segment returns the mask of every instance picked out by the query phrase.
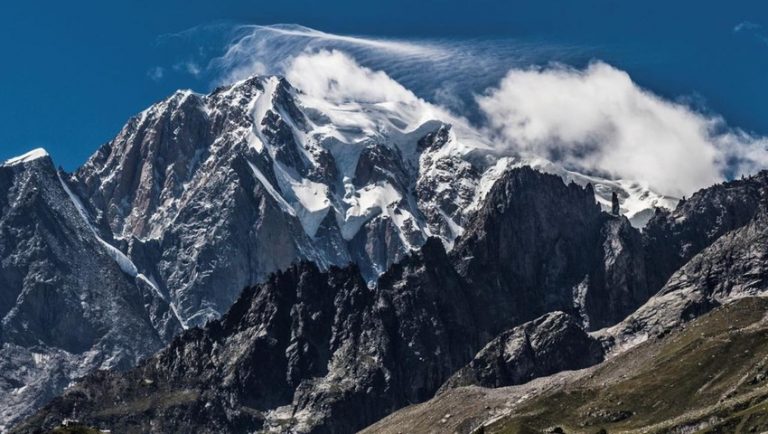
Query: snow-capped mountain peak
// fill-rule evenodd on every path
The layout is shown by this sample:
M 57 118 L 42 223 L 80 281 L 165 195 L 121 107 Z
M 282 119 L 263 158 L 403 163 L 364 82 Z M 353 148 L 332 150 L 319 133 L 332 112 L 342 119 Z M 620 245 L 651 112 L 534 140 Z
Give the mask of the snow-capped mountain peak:
M 192 323 L 220 314 L 232 302 L 239 288 L 297 260 L 306 258 L 325 266 L 356 261 L 369 281 L 431 236 L 439 237 L 448 248 L 462 232 L 469 217 L 478 209 L 495 180 L 509 168 L 529 164 L 580 184 L 592 183 L 599 201 L 607 201 L 616 190 L 630 218 L 648 208 L 671 205 L 674 201 L 626 181 L 612 181 L 568 171 L 548 161 L 498 153 L 488 139 L 466 121 L 403 90 L 396 102 L 363 90 L 348 93 L 320 92 L 309 82 L 309 92 L 293 87 L 284 76 L 255 76 L 203 95 L 181 90 L 134 117 L 113 141 L 106 144 L 76 173 L 78 195 L 83 197 L 99 223 L 121 240 L 127 255 L 149 268 L 147 275 L 156 276 L 161 292 L 170 294 L 183 319 Z M 229 290 L 225 295 L 212 290 L 212 277 L 226 271 Z M 282 246 L 278 254 L 264 246 L 276 243 Z M 174 255 L 186 257 L 182 266 Z M 235 262 L 222 258 L 243 257 Z

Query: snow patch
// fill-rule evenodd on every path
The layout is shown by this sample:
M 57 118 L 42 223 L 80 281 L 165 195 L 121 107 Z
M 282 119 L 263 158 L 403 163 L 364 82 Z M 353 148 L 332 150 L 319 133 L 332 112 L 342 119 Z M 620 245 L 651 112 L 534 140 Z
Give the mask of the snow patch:
M 22 155 L 8 159 L 1 166 L 10 166 L 28 162 L 44 157 L 49 156 L 48 152 L 42 148 L 36 148 Z
M 295 178 L 281 163 L 275 161 L 273 165 L 278 182 L 278 185 L 285 195 L 293 204 L 292 208 L 295 212 L 301 223 L 304 230 L 310 237 L 314 237 L 319 227 L 331 208 L 331 204 L 327 185 L 296 176 Z
M 345 178 L 345 187 L 346 193 L 343 201 L 349 206 L 344 217 L 344 221 L 340 223 L 342 235 L 345 240 L 351 240 L 360 229 L 365 222 L 387 210 L 393 205 L 395 205 L 403 198 L 394 186 L 387 182 L 382 182 L 372 185 L 368 185 L 356 191 L 349 178 Z
M 248 161 L 249 166 L 257 180 L 261 183 L 270 195 L 277 203 L 280 208 L 292 216 L 296 217 L 296 212 L 292 207 L 272 185 L 270 182 L 256 166 L 256 165 Z
M 279 81 L 278 77 L 269 77 L 264 84 L 264 92 L 259 94 L 251 101 L 249 111 L 253 124 L 248 140 L 249 146 L 261 153 L 267 143 L 262 134 L 260 129 L 263 120 L 267 113 L 272 107 L 273 97 L 278 85 Z

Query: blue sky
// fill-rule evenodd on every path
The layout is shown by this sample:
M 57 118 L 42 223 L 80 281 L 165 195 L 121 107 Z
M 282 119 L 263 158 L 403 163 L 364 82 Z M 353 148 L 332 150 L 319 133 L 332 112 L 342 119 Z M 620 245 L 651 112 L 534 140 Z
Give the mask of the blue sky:
M 597 58 L 628 72 L 636 83 L 666 98 L 685 101 L 701 110 L 722 114 L 728 124 L 758 135 L 768 135 L 768 7 L 764 1 L 621 1 L 617 0 L 461 1 L 452 0 L 396 1 L 257 1 L 139 0 L 130 2 L 74 1 L 4 2 L 0 7 L 0 120 L 0 161 L 39 146 L 45 147 L 65 169 L 72 170 L 84 161 L 99 145 L 114 136 L 129 117 L 178 88 L 208 91 L 215 80 L 214 73 L 189 74 L 190 60 L 204 68 L 208 60 L 221 54 L 231 27 L 240 24 L 296 23 L 326 32 L 410 40 L 433 40 L 472 41 L 468 46 L 489 49 L 504 43 L 542 50 L 538 56 L 529 56 L 532 63 L 559 61 L 580 67 Z M 192 37 L 179 39 L 169 36 L 193 28 Z M 483 41 L 497 41 L 492 45 L 483 45 Z

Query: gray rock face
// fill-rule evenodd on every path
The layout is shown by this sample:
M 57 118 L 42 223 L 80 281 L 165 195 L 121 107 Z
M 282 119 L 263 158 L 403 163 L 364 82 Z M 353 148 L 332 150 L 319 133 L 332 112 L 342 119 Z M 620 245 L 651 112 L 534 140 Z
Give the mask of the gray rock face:
M 7 425 L 28 414 L 57 394 L 67 384 L 95 368 L 127 368 L 161 348 L 180 328 L 167 303 L 155 293 L 148 283 L 126 274 L 71 200 L 49 157 L 43 157 L 0 167 L 0 309 L 2 320 L 0 327 L 0 400 L 3 404 L 1 422 Z
M 662 289 L 642 306 L 620 323 L 595 335 L 605 341 L 607 346 L 615 350 L 633 346 L 648 339 L 665 334 L 684 323 L 698 317 L 718 306 L 739 298 L 763 294 L 768 290 L 768 221 L 765 201 L 760 201 L 753 217 L 746 225 L 726 233 L 695 256 L 681 268 L 675 272 Z M 756 178 L 762 178 L 763 173 Z
M 646 249 L 646 260 L 648 267 L 657 270 L 649 285 L 655 288 L 661 288 L 675 271 L 721 236 L 748 223 L 756 214 L 768 191 L 768 172 L 764 171 L 754 176 L 717 185 L 700 191 L 678 205 L 674 211 L 658 209 L 645 228 L 644 234 Z
M 168 293 L 186 324 L 201 324 L 225 310 L 237 296 L 240 289 L 263 278 L 266 273 L 289 266 L 292 262 L 302 257 L 325 263 L 296 217 L 286 213 L 285 207 L 273 193 L 276 182 L 271 157 L 257 154 L 248 144 L 246 133 L 256 128 L 248 112 L 248 102 L 264 93 L 264 81 L 255 79 L 240 85 L 236 91 L 219 90 L 205 98 L 189 93 L 180 92 L 132 119 L 115 139 L 103 147 L 74 175 L 80 184 L 79 192 L 97 212 L 100 221 L 109 227 L 124 244 L 128 255 L 137 263 L 147 265 L 145 273 L 155 278 L 163 291 Z M 275 115 L 264 119 L 264 135 L 272 137 L 284 137 L 282 121 Z M 274 158 L 284 160 L 297 153 L 294 141 L 279 145 Z
M 471 385 L 494 388 L 522 384 L 532 379 L 549 375 L 566 370 L 581 369 L 601 362 L 603 358 L 602 348 L 599 342 L 588 335 L 576 320 L 569 315 L 562 312 L 553 312 L 505 332 L 492 340 L 479 352 L 469 364 L 459 370 L 443 385 L 442 389 Z

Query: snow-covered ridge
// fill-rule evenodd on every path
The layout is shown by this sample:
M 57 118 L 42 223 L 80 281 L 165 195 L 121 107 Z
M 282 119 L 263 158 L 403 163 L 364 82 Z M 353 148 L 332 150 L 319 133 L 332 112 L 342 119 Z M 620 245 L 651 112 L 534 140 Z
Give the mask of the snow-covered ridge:
M 49 156 L 48 152 L 42 148 L 36 148 L 22 155 L 8 159 L 1 166 L 10 166 L 23 163 L 29 162 L 44 157 Z

